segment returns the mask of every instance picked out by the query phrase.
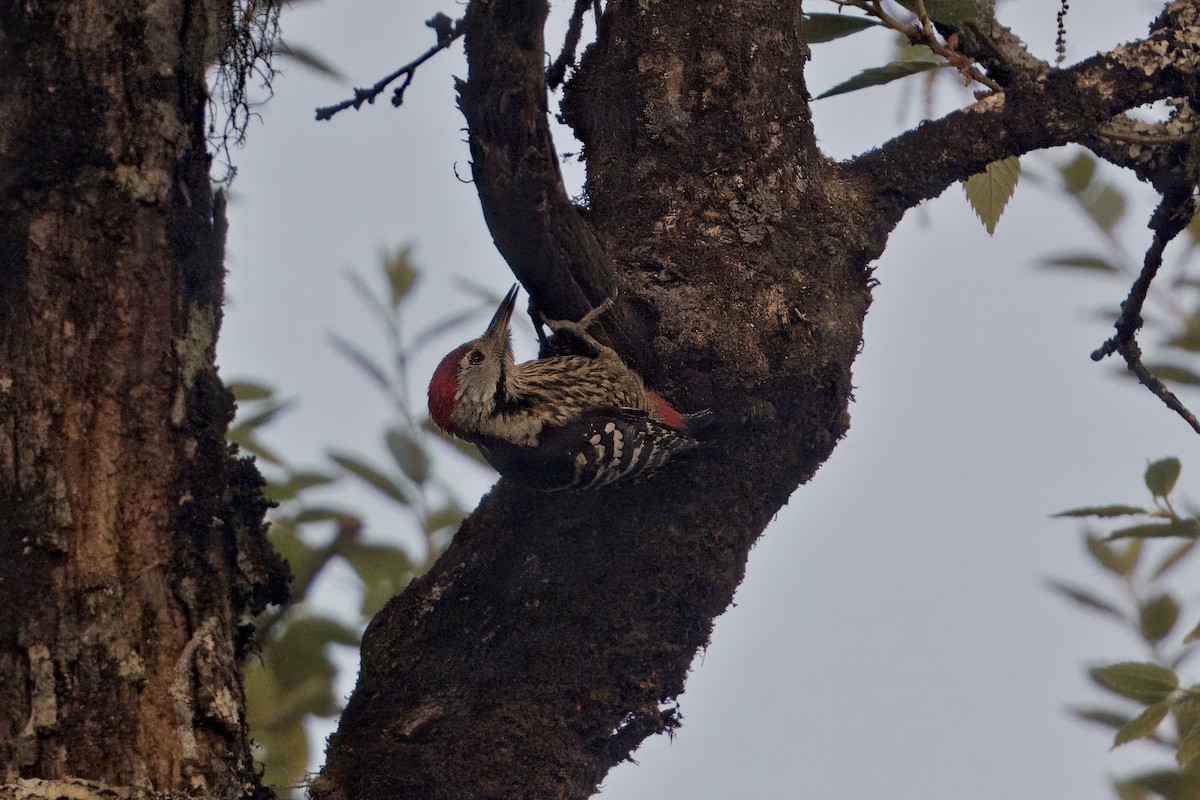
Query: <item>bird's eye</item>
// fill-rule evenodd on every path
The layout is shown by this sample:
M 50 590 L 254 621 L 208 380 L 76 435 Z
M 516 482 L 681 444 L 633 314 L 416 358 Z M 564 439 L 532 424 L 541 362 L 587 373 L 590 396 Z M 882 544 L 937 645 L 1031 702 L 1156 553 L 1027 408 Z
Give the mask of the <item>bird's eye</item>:
M 485 359 L 484 354 L 478 350 L 472 350 L 467 357 L 470 364 L 475 365 L 481 364 Z

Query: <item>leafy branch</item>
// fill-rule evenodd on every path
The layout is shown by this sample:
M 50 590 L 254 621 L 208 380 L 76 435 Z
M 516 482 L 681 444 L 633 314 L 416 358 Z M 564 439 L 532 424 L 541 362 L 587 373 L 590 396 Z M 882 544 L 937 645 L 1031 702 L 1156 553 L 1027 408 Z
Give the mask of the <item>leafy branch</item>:
M 1097 565 L 1120 582 L 1123 598 L 1116 600 L 1080 587 L 1050 580 L 1051 589 L 1080 605 L 1129 626 L 1146 648 L 1148 659 L 1092 667 L 1087 671 L 1092 681 L 1102 689 L 1134 704 L 1133 710 L 1100 707 L 1071 709 L 1078 718 L 1113 729 L 1114 748 L 1143 738 L 1173 752 L 1177 766 L 1142 773 L 1116 782 L 1118 793 L 1125 798 L 1143 798 L 1156 795 L 1169 799 L 1195 797 L 1200 787 L 1200 685 L 1184 685 L 1177 671 L 1200 640 L 1200 623 L 1193 627 L 1174 647 L 1167 645 L 1186 610 L 1166 583 L 1194 553 L 1200 532 L 1200 518 L 1180 514 L 1171 498 L 1182 469 L 1177 458 L 1167 458 L 1149 464 L 1143 480 L 1153 499 L 1150 507 L 1116 504 L 1081 507 L 1062 512 L 1057 517 L 1108 520 L 1127 517 L 1142 517 L 1134 524 L 1121 526 L 1104 537 L 1085 531 L 1085 547 Z M 1181 539 L 1151 564 L 1150 552 L 1158 539 Z M 1172 718 L 1174 731 L 1163 730 L 1166 719 Z

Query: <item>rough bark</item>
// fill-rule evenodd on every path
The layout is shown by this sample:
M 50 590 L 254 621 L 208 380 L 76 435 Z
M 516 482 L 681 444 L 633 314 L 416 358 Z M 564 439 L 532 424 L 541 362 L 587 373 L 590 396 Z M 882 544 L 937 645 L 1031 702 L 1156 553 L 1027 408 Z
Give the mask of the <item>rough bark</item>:
M 284 573 L 265 549 L 261 480 L 253 466 L 229 455 L 223 434 L 234 407 L 213 366 L 223 283 L 224 204 L 211 191 L 206 137 L 205 43 L 213 23 L 202 3 L 113 0 L 84 3 L 0 2 L 0 441 L 0 745 L 0 797 L 253 796 L 259 791 L 250 756 L 237 656 L 247 646 L 239 627 L 245 611 L 282 598 Z
M 721 423 L 701 456 L 644 485 L 572 496 L 539 495 L 502 481 L 459 532 L 444 558 L 373 621 L 365 636 L 360 683 L 330 744 L 328 765 L 313 790 L 316 797 L 584 797 L 647 736 L 677 724 L 669 705 L 682 691 L 690 662 L 733 597 L 752 544 L 795 487 L 810 477 L 845 430 L 853 361 L 869 296 L 867 263 L 883 244 L 863 222 L 867 211 L 815 149 L 803 82 L 797 7 L 774 2 L 610 4 L 600 36 L 572 83 L 567 115 L 587 147 L 589 210 L 566 209 L 552 153 L 536 126 L 545 109 L 541 31 L 544 1 L 472 3 L 466 21 L 471 74 L 460 95 L 470 127 L 475 175 L 497 244 L 544 309 L 571 314 L 545 286 L 573 275 L 571 246 L 530 246 L 533 241 L 599 241 L 629 314 L 653 332 L 625 350 L 655 385 L 686 410 L 712 409 Z M 585 232 L 557 236 L 561 220 Z
M 645 737 L 677 725 L 671 705 L 683 688 L 689 663 L 732 598 L 752 544 L 793 490 L 812 475 L 847 429 L 852 367 L 870 297 L 870 264 L 905 211 L 997 158 L 1065 142 L 1094 140 L 1121 111 L 1156 98 L 1189 93 L 1196 76 L 1197 2 L 1172 2 L 1148 39 L 1060 71 L 1013 51 L 1015 37 L 997 24 L 976 24 L 961 40 L 1008 81 L 1007 90 L 843 164 L 831 163 L 817 149 L 804 88 L 800 3 L 610 0 L 599 23 L 597 36 L 568 85 L 562 113 L 584 144 L 588 171 L 586 209 L 567 203 L 546 125 L 544 0 L 472 0 L 466 14 L 467 81 L 460 88 L 480 200 L 497 245 L 537 304 L 554 316 L 577 316 L 612 290 L 619 293 L 609 336 L 656 388 L 685 410 L 712 409 L 720 423 L 697 456 L 641 486 L 569 496 L 537 495 L 502 480 L 483 501 L 436 565 L 373 620 L 364 639 L 362 671 L 313 793 L 322 800 L 374 797 L 576 798 L 591 795 L 609 768 L 625 759 Z

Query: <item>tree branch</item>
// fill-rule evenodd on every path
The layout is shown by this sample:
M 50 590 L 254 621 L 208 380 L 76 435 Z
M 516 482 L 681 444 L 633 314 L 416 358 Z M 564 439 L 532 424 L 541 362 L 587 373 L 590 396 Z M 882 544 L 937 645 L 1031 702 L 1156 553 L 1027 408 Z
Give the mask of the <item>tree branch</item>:
M 1200 41 L 1200 4 L 1195 0 L 1178 0 L 1170 4 L 1149 37 L 1098 55 L 1065 70 L 1052 70 L 1043 80 L 1018 82 L 999 95 L 990 96 L 963 110 L 924 125 L 846 163 L 850 174 L 860 176 L 865 184 L 873 186 L 885 219 L 897 219 L 919 202 L 937 196 L 950 185 L 982 170 L 993 160 L 1092 137 L 1119 114 L 1131 108 L 1165 98 L 1188 95 L 1200 57 L 1195 45 Z
M 323 121 L 328 120 L 341 111 L 350 108 L 359 109 L 364 102 L 373 104 L 376 98 L 393 82 L 403 75 L 404 81 L 393 93 L 392 104 L 397 107 L 402 104 L 405 91 L 412 82 L 416 69 L 442 50 L 446 49 L 464 33 L 462 20 L 452 20 L 444 14 L 438 13 L 426 22 L 427 26 L 434 29 L 437 35 L 437 43 L 420 56 L 377 82 L 367 89 L 354 88 L 354 97 L 336 104 L 316 109 L 316 120 Z
M 621 298 L 612 265 L 580 209 L 567 197 L 549 125 L 543 28 L 548 6 L 545 0 L 522 0 L 509 3 L 473 3 L 465 19 L 469 80 L 459 83 L 460 106 L 470 128 L 471 167 L 485 219 L 498 249 L 537 306 L 551 318 L 577 319 L 612 296 L 616 299 L 612 310 L 600 323 L 613 346 L 639 368 L 647 362 L 648 321 L 634 316 L 632 306 Z
M 1150 227 L 1154 232 L 1151 244 L 1147 251 L 1142 269 L 1121 306 L 1121 313 L 1115 325 L 1117 333 L 1091 354 L 1092 359 L 1098 361 L 1117 352 L 1125 359 L 1128 368 L 1150 391 L 1184 419 L 1196 431 L 1200 434 L 1200 420 L 1142 363 L 1142 354 L 1136 336 L 1143 323 L 1141 312 L 1150 287 L 1161 265 L 1165 248 L 1178 234 L 1185 230 L 1195 211 L 1195 205 L 1189 186 L 1182 190 L 1166 195 L 1152 216 Z

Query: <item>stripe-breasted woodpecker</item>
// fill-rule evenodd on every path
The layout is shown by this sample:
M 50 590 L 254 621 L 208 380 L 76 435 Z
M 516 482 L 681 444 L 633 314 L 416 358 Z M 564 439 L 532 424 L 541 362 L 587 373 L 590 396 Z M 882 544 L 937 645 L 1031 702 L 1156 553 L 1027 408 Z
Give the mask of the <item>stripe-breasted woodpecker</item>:
M 589 335 L 586 330 L 611 303 L 610 299 L 577 322 L 543 320 L 559 340 L 569 337 L 589 353 L 585 355 L 555 355 L 518 364 L 514 362 L 509 325 L 519 287 L 512 286 L 483 335 L 460 346 L 445 356 L 433 374 L 428 391 L 430 417 L 442 431 L 477 445 L 488 462 L 504 477 L 545 491 L 594 488 L 646 476 L 676 455 L 698 445 L 687 433 L 688 418 L 658 394 L 645 388 L 641 377 L 623 362 L 618 354 Z

